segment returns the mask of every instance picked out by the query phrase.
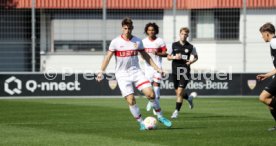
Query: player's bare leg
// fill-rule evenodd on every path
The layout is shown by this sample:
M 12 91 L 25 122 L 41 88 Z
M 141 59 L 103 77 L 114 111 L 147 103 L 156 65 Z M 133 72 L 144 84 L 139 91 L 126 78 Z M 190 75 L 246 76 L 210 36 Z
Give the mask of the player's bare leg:
M 152 105 L 152 106 L 155 111 L 157 115 L 158 120 L 167 127 L 171 127 L 172 125 L 171 121 L 170 121 L 164 117 L 163 116 L 161 108 L 159 104 L 160 103 L 156 101 L 155 95 L 151 87 L 148 87 L 142 90 L 142 91 L 144 94 L 148 99 Z
M 127 95 L 125 98 L 129 106 L 130 111 L 133 116 L 137 121 L 140 125 L 140 130 L 144 130 L 146 129 L 143 123 L 143 119 L 140 112 L 139 108 L 136 104 L 136 102 L 135 98 L 133 94 L 129 94 L 131 95 Z
M 160 84 L 156 82 L 153 82 L 153 88 L 155 95 L 156 98 L 155 99 L 160 105 Z M 150 100 L 147 105 L 147 111 L 150 111 L 151 107 L 151 105 Z M 153 110 L 153 114 L 156 115 L 156 113 L 154 109 Z
M 156 100 L 159 104 L 160 106 L 160 84 L 156 82 L 153 82 L 153 89 L 155 94 Z M 155 110 L 154 109 L 153 112 L 155 116 L 156 114 Z
M 260 101 L 267 105 L 270 111 L 270 112 L 276 122 L 276 101 L 275 97 L 274 97 L 268 92 L 264 90 L 264 92 L 263 90 L 259 98 Z M 273 127 L 268 129 L 268 131 L 276 131 L 276 125 Z
M 151 87 L 149 87 L 142 90 L 142 91 L 149 101 L 149 102 L 155 111 L 158 112 L 157 114 L 158 118 L 160 116 L 162 116 L 162 114 L 160 106 L 155 97 L 155 93 L 153 91 Z
M 175 90 L 176 94 L 176 108 L 171 117 L 172 118 L 177 118 L 180 110 L 182 106 L 183 102 L 183 99 L 184 89 L 179 87 Z
M 268 92 L 264 90 L 264 92 L 263 90 L 259 97 L 259 100 L 265 104 L 268 105 L 271 103 L 272 99 L 272 95 Z

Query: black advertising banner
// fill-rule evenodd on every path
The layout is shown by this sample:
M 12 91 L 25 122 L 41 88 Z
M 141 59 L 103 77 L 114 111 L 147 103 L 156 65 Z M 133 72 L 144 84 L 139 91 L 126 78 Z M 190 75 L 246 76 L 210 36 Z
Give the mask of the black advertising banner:
M 220 76 L 217 74 L 192 74 L 191 77 L 194 80 L 190 80 L 186 88 L 187 93 L 188 92 L 193 92 L 193 91 L 198 93 L 198 95 L 242 95 L 241 88 L 241 74 L 226 74 L 222 76 Z M 170 75 L 169 80 L 163 80 L 160 85 L 161 89 L 161 95 L 174 95 L 175 93 L 174 89 L 173 82 Z
M 95 80 L 96 76 L 95 74 L 47 74 L 38 73 L 34 74 L 0 74 L 0 96 L 69 96 L 102 96 L 100 95 L 109 96 L 121 96 L 120 90 L 118 86 L 118 82 L 115 78 L 114 74 L 105 74 L 103 81 L 99 83 Z M 192 79 L 185 89 L 189 92 L 195 91 L 199 95 L 255 95 L 255 96 L 259 95 L 266 85 L 272 80 L 270 79 L 260 82 L 256 80 L 256 74 L 208 74 L 192 74 L 193 81 Z M 161 90 L 161 95 L 175 95 L 175 92 L 171 74 L 165 79 L 161 80 L 160 86 Z M 137 91 L 136 89 L 136 94 L 141 94 Z
M 1 91 L 0 96 L 79 96 L 102 95 L 120 95 L 120 92 L 117 86 L 117 81 L 111 77 L 106 79 L 99 83 L 95 81 L 96 75 L 94 74 L 74 74 L 70 75 L 62 74 L 49 74 L 46 76 L 43 74 L 2 74 L 0 77 L 0 85 Z
M 241 80 L 242 95 L 259 95 L 265 87 L 269 85 L 269 84 L 272 80 L 272 78 L 267 79 L 264 81 L 258 81 L 256 80 L 256 76 L 257 74 L 252 73 L 250 74 L 244 74 L 241 79 L 242 81 Z

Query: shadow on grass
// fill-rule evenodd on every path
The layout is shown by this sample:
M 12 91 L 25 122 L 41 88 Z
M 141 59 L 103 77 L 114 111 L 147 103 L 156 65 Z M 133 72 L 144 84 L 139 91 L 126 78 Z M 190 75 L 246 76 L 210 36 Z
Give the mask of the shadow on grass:
M 187 118 L 191 119 L 209 119 L 224 118 L 235 118 L 239 116 L 227 115 L 212 115 L 209 113 L 200 113 L 201 116 L 197 116 L 200 114 L 196 114 L 196 116 L 191 116 Z
M 204 126 L 200 127 L 184 127 L 186 128 L 182 127 L 175 127 L 167 128 L 163 127 L 165 128 L 161 127 L 163 128 L 158 128 L 155 130 L 187 130 L 200 129 L 204 129 L 208 127 L 202 127 Z

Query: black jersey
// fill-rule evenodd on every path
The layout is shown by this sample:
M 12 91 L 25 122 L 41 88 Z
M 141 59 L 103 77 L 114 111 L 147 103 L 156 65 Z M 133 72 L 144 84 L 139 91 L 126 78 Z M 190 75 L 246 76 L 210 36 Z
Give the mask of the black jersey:
M 270 47 L 271 55 L 273 62 L 274 67 L 276 68 L 276 48 L 272 48 L 272 44 L 271 46 L 272 41 L 270 41 Z M 276 39 L 276 36 L 275 36 L 271 39 Z M 273 42 L 275 42 L 274 40 Z
M 276 36 L 274 36 L 270 42 L 270 47 L 271 55 L 273 62 L 274 67 L 276 68 Z M 265 90 L 269 93 L 274 96 L 276 96 L 276 77 L 274 77 L 268 86 L 266 86 L 264 90 Z
M 172 45 L 172 52 L 171 54 L 175 56 L 177 54 L 181 54 L 182 60 L 173 60 L 172 63 L 172 72 L 173 74 L 177 74 L 177 69 L 178 67 L 182 67 L 183 69 L 183 67 L 187 69 L 187 73 L 190 73 L 190 66 L 185 64 L 187 63 L 186 62 L 190 59 L 190 55 L 192 54 L 194 48 L 193 44 L 192 46 L 189 42 L 187 42 L 183 45 L 178 41 L 179 42 L 174 42 Z

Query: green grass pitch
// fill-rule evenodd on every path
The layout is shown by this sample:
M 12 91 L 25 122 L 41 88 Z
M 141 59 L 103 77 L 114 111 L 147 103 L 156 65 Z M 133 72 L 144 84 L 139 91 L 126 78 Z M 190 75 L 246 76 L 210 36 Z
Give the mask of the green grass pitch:
M 123 98 L 110 99 L 28 99 L 0 100 L 0 145 L 7 146 L 19 145 L 26 146 L 38 145 L 49 146 L 57 145 L 60 146 L 79 146 L 88 145 L 99 146 L 103 145 L 118 146 L 153 146 L 157 145 L 186 146 L 276 146 L 276 132 L 269 132 L 266 130 L 275 124 L 266 107 L 255 98 L 240 98 L 197 98 L 194 100 L 195 108 L 190 110 L 185 102 L 179 118 L 173 121 L 173 127 L 169 130 L 159 123 L 157 130 L 145 131 L 139 131 L 139 126 L 130 113 L 127 105 Z M 161 99 L 161 104 L 165 116 L 169 117 L 174 109 L 175 103 L 175 99 Z M 145 109 L 147 101 L 143 98 L 138 98 L 137 102 L 144 117 L 152 115 L 152 112 L 146 112 Z

